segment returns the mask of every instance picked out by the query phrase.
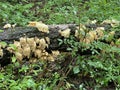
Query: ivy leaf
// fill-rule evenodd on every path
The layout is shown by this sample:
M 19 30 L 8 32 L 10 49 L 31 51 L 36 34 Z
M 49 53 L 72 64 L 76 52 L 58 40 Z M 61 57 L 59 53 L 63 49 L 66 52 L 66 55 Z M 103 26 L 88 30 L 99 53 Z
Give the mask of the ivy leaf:
M 76 74 L 80 72 L 79 66 L 75 66 L 73 69 L 74 74 Z

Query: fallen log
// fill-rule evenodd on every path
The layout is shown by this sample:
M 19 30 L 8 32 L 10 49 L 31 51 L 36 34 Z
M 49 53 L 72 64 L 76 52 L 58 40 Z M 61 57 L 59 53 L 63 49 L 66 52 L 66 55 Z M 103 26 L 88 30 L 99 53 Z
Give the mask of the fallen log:
M 9 43 L 7 44 L 12 43 L 13 43 L 14 40 L 19 40 L 21 36 L 22 37 L 26 37 L 25 36 L 29 38 L 34 37 L 42 38 L 47 37 L 51 38 L 50 39 L 50 43 L 51 43 L 49 47 L 52 49 L 58 49 L 59 45 L 58 44 L 58 40 L 56 39 L 63 37 L 61 36 L 60 35 L 59 30 L 63 30 L 69 28 L 74 32 L 76 27 L 76 25 L 74 24 L 70 24 L 66 25 L 48 25 L 49 29 L 49 33 L 45 33 L 38 31 L 38 29 L 34 27 L 17 27 L 13 29 L 10 28 L 6 30 L 4 29 L 3 28 L 4 32 L 2 33 L 0 33 L 0 41 L 3 41 Z
M 62 37 L 59 32 L 59 30 L 64 30 L 68 28 L 72 29 L 71 30 L 71 34 L 73 35 L 75 34 L 76 26 L 78 25 L 74 24 L 62 24 L 60 25 L 48 25 L 49 29 L 49 33 L 45 33 L 38 31 L 38 29 L 34 27 L 18 27 L 6 29 L 1 28 L 1 30 L 4 30 L 4 32 L 0 33 L 0 41 L 3 41 L 9 43 L 7 44 L 12 43 L 13 43 L 14 40 L 19 40 L 21 36 L 22 37 L 26 37 L 25 36 L 30 38 L 33 37 L 43 38 L 44 37 L 49 37 L 50 39 L 50 41 L 51 43 L 49 47 L 52 49 L 58 49 L 59 47 L 57 38 L 58 39 L 62 38 Z M 94 29 L 98 27 L 105 27 L 106 30 L 110 28 L 111 28 L 111 26 L 106 24 L 107 25 L 102 25 L 88 24 L 90 25 L 86 25 L 86 27 L 92 29 L 90 28 Z
M 5 31 L 1 33 L 0 34 L 0 41 L 6 42 L 7 44 L 11 44 L 15 41 L 20 41 L 18 40 L 22 37 L 26 37 L 30 38 L 35 37 L 42 38 L 49 37 L 50 41 L 50 43 L 47 49 L 48 51 L 53 50 L 63 50 L 67 47 L 64 47 L 64 44 L 62 48 L 62 46 L 59 46 L 59 44 L 58 39 L 62 38 L 60 39 L 64 38 L 60 35 L 59 30 L 63 30 L 69 28 L 74 32 L 76 27 L 76 25 L 74 24 L 69 24 L 67 25 L 48 25 L 49 29 L 49 33 L 40 32 L 37 28 L 33 27 L 19 27 L 4 29 L 2 28 L 0 29 Z M 4 54 L 3 55 L 0 59 L 0 64 L 3 66 L 9 63 L 10 63 L 10 58 L 12 55 L 5 49 L 3 49 Z
M 74 24 L 67 24 L 63 25 L 63 24 L 61 25 L 48 25 L 49 31 L 49 33 L 45 33 L 38 30 L 37 28 L 33 27 L 20 27 L 10 28 L 6 29 L 0 28 L 4 30 L 4 32 L 0 33 L 0 41 L 3 41 L 7 43 L 7 44 L 11 44 L 15 41 L 13 40 L 20 41 L 18 40 L 22 37 L 26 37 L 30 38 L 35 37 L 42 38 L 49 37 L 50 39 L 50 43 L 47 49 L 48 51 L 48 52 L 52 50 L 55 50 L 66 51 L 67 48 L 66 45 L 59 45 L 59 43 L 58 39 L 62 39 L 63 41 L 64 37 L 60 35 L 59 30 L 63 30 L 63 31 L 67 29 L 68 27 L 71 31 L 70 30 L 70 35 L 75 35 L 76 26 L 78 25 Z M 0 64 L 4 66 L 5 65 L 11 62 L 10 61 L 11 54 L 5 49 L 4 52 L 3 57 L 0 58 Z M 86 25 L 86 27 L 91 29 L 92 28 L 94 29 L 100 26 L 96 25 Z M 106 31 L 109 27 L 110 28 L 112 27 L 109 25 L 103 25 L 104 28 L 105 26 Z M 102 25 L 100 25 L 101 26 L 102 28 Z

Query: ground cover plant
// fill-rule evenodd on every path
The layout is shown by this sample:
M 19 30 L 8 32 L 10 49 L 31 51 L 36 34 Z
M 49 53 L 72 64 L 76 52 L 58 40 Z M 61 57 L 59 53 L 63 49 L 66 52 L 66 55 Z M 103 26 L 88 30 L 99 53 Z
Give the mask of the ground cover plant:
M 33 0 L 35 1 L 21 0 L 6 0 L 4 1 L 0 1 L 0 23 L 1 27 L 7 23 L 13 24 L 17 24 L 17 26 L 23 26 L 23 27 L 27 25 L 29 21 L 41 21 L 47 24 L 67 24 L 69 23 L 76 24 L 78 30 L 75 35 L 70 35 L 69 37 L 62 39 L 58 39 L 59 45 L 63 45 L 67 46 L 66 52 L 61 52 L 53 62 L 44 60 L 41 57 L 37 59 L 35 58 L 30 58 L 29 60 L 23 59 L 22 62 L 18 61 L 14 53 L 11 56 L 11 63 L 5 66 L 1 65 L 0 70 L 0 90 L 98 90 L 107 89 L 120 90 L 120 59 L 119 61 L 120 53 L 120 41 L 119 37 L 120 29 L 120 1 L 118 0 L 75 0 L 77 1 L 69 0 L 45 0 L 41 1 Z M 8 45 L 6 42 L 0 43 L 1 47 L 8 46 L 16 50 L 16 47 L 12 44 Z M 101 26 L 105 28 L 105 31 L 98 27 Z M 95 29 L 100 29 L 99 32 Z

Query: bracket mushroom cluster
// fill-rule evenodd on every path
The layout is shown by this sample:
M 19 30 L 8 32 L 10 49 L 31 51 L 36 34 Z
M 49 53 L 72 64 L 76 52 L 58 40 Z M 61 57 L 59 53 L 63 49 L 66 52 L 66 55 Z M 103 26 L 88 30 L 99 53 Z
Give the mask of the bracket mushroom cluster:
M 15 50 L 13 47 L 7 47 L 7 50 L 15 55 L 16 59 L 20 62 L 25 58 L 28 58 L 29 59 L 33 57 L 37 58 L 41 60 L 55 61 L 53 60 L 55 60 L 55 56 L 56 58 L 58 54 L 59 56 L 59 51 L 52 51 L 52 53 L 48 53 L 46 50 L 46 47 L 47 49 L 49 42 L 50 44 L 50 41 L 48 37 L 39 39 L 40 38 L 34 37 L 36 38 L 30 38 L 22 37 L 21 36 L 20 41 L 14 41 L 13 45 L 15 46 Z

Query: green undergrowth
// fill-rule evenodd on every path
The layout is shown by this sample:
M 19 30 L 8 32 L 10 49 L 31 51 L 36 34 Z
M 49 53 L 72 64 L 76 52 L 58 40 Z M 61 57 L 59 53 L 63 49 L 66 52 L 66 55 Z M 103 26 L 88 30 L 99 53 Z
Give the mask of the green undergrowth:
M 55 62 L 51 62 L 43 61 L 39 60 L 31 62 L 27 60 L 23 60 L 22 64 L 18 62 L 11 57 L 12 58 L 11 63 L 3 67 L 0 67 L 0 90 L 95 90 L 110 89 L 119 90 L 120 88 L 120 48 L 113 45 L 113 46 L 108 42 L 103 41 L 106 37 L 101 40 L 97 40 L 89 44 L 80 43 L 74 36 L 70 36 L 69 38 L 63 40 L 59 39 L 59 44 L 65 44 L 67 47 L 67 52 L 62 52 L 60 56 L 56 58 Z M 76 1 L 70 0 L 44 0 L 40 2 L 34 2 L 26 0 L 7 0 L 3 1 L 0 1 L 0 25 L 4 25 L 6 23 L 17 23 L 18 26 L 22 26 L 26 25 L 29 21 L 42 21 L 47 24 L 60 24 L 75 23 L 77 24 L 81 22 L 83 23 L 89 20 L 93 20 L 96 19 L 99 23 L 104 20 L 109 19 L 115 19 L 119 21 L 120 19 L 120 9 L 119 4 L 120 6 L 120 1 L 118 0 L 74 0 Z M 120 26 L 116 27 L 114 27 L 108 30 L 106 30 L 105 34 L 107 35 L 109 31 L 114 31 L 116 32 L 115 37 L 111 37 L 107 39 L 114 42 L 116 42 L 119 46 L 120 42 L 116 40 L 119 39 L 119 34 Z
M 41 21 L 47 24 L 61 24 L 74 23 L 85 22 L 89 20 L 93 20 L 95 19 L 99 21 L 100 22 L 106 19 L 115 19 L 120 20 L 120 14 L 119 16 L 120 10 L 120 6 L 119 8 L 120 1 L 118 0 L 97 0 L 99 1 L 93 0 L 75 0 L 77 1 L 69 0 L 49 0 L 37 1 L 19 0 L 3 0 L 5 1 L 0 1 L 0 7 L 1 5 L 0 12 L 0 24 L 3 25 L 6 23 L 15 23 L 18 25 L 22 26 L 27 25 L 28 22 L 31 21 Z
M 59 46 L 63 44 L 67 46 L 67 52 L 63 52 L 56 58 L 54 62 L 50 62 L 41 60 L 28 60 L 24 59 L 21 64 L 18 61 L 14 60 L 16 58 L 12 57 L 11 58 L 11 63 L 6 66 L 0 68 L 0 89 L 3 90 L 91 90 L 89 89 L 96 90 L 108 89 L 112 88 L 114 90 L 119 90 L 120 88 L 120 61 L 119 56 L 120 58 L 120 48 L 114 45 L 112 45 L 109 43 L 113 41 L 114 42 L 116 42 L 117 41 L 119 37 L 112 37 L 110 42 L 104 41 L 108 39 L 107 37 L 102 38 L 98 40 L 96 40 L 88 44 L 81 42 L 78 41 L 75 37 L 71 35 L 69 38 L 65 38 L 64 40 L 60 39 L 58 40 L 59 42 Z M 120 26 L 113 28 L 108 32 L 108 31 L 104 32 L 105 36 L 112 30 L 113 31 L 118 32 L 118 29 L 120 29 Z M 120 42 L 115 44 L 120 45 Z

